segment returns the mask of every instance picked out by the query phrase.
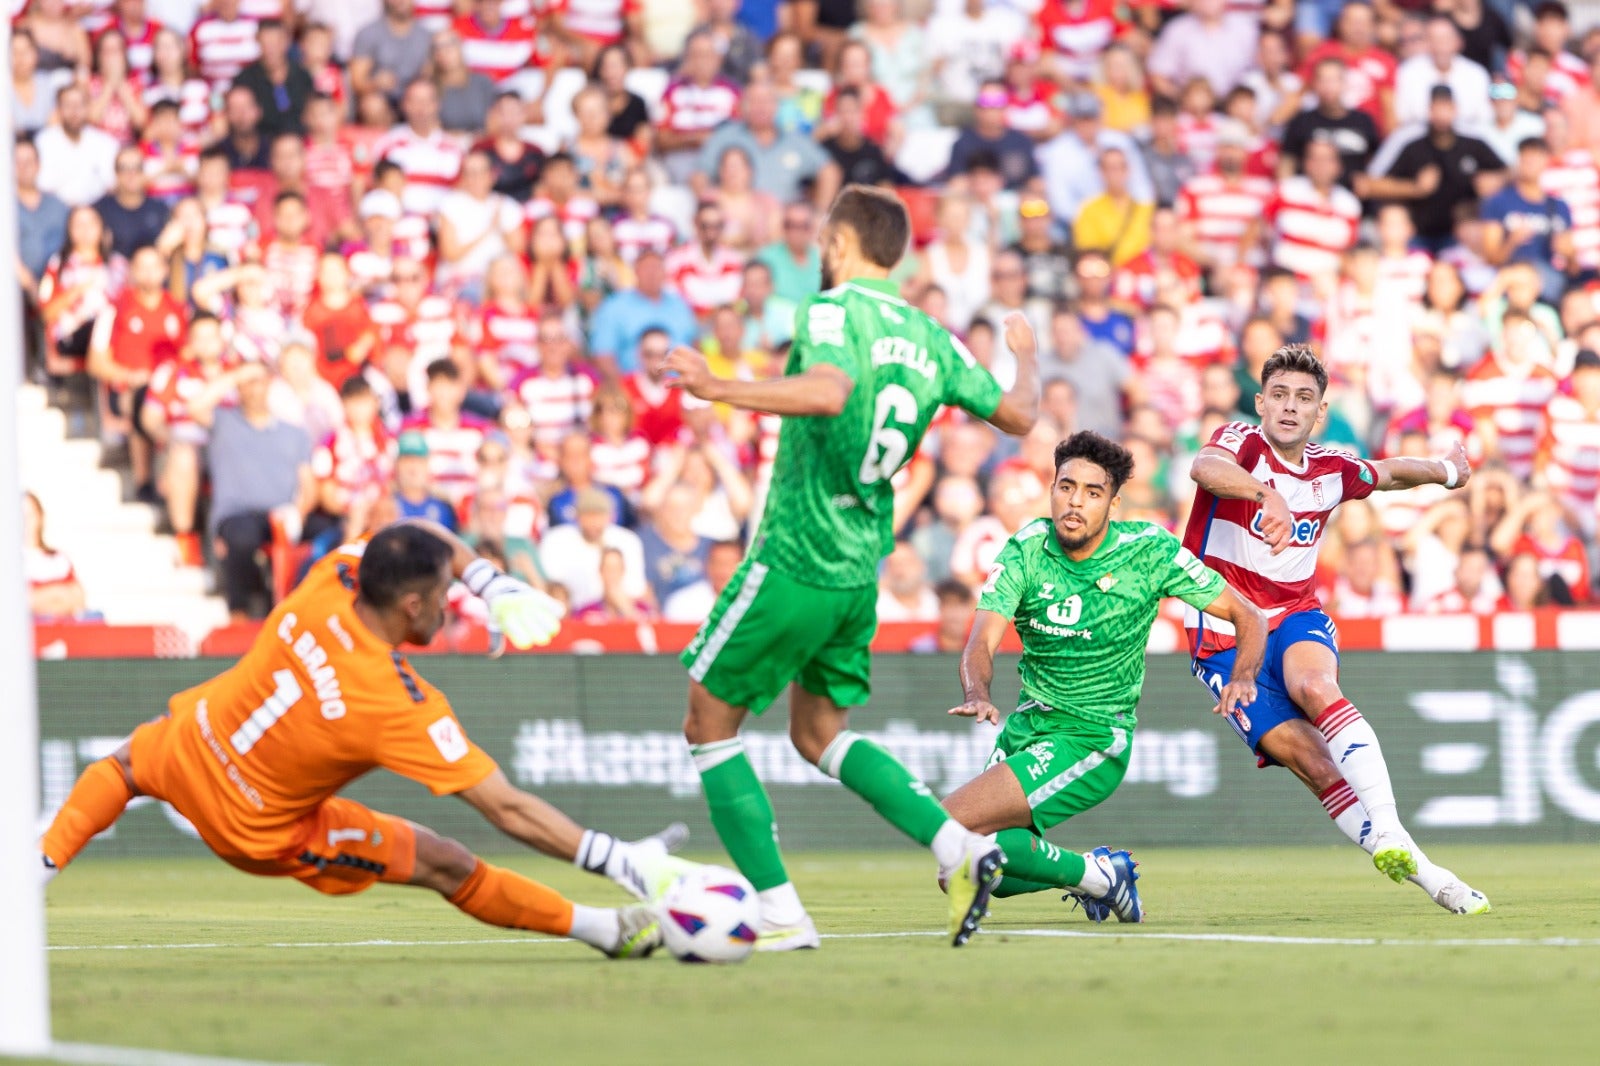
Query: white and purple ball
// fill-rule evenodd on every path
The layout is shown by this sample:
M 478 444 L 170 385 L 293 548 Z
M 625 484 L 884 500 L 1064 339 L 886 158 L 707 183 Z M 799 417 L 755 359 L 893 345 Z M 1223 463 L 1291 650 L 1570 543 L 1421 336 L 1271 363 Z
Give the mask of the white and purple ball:
M 760 922 L 759 900 L 753 886 L 737 872 L 723 867 L 705 866 L 683 876 L 663 895 L 658 904 L 660 924 L 666 948 L 682 962 L 729 963 L 743 961 L 753 951 Z

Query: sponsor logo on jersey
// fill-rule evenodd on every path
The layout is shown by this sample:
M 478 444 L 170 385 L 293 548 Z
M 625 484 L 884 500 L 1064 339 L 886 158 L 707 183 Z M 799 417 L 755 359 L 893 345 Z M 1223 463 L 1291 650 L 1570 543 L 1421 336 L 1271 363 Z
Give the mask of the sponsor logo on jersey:
M 903 365 L 930 380 L 937 374 L 937 364 L 931 360 L 926 350 L 912 341 L 898 337 L 884 337 L 874 342 L 870 350 L 870 357 L 874 366 L 891 365 Z
M 1074 595 L 1059 604 L 1051 604 L 1047 609 L 1046 613 L 1051 622 L 1058 626 L 1069 627 L 1075 624 L 1080 618 L 1082 606 L 1082 597 Z
M 1322 523 L 1321 519 L 1299 519 L 1292 523 L 1290 534 L 1290 546 L 1299 547 L 1313 547 L 1319 539 Z M 1265 539 L 1262 528 L 1263 511 L 1258 510 L 1251 520 L 1250 529 L 1259 538 Z

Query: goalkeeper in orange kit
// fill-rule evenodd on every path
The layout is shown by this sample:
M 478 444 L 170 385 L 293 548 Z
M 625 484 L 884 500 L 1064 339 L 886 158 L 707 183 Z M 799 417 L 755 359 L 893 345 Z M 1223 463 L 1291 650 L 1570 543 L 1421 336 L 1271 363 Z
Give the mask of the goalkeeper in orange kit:
M 458 578 L 486 602 L 495 627 L 520 649 L 549 642 L 559 627 L 562 608 L 549 597 L 502 573 L 441 526 L 404 520 L 324 557 L 268 618 L 250 650 L 227 672 L 171 698 L 167 714 L 136 729 L 116 753 L 87 767 L 41 842 L 46 879 L 68 864 L 94 836 L 112 825 L 132 798 L 144 795 L 168 802 L 191 821 L 212 852 L 243 871 L 263 876 L 292 877 L 325 894 L 351 894 L 379 882 L 433 888 L 463 912 L 493 925 L 573 937 L 614 957 L 647 956 L 659 943 L 659 933 L 648 905 L 601 909 L 575 904 L 547 886 L 478 859 L 460 843 L 337 795 L 340 788 L 378 766 L 425 784 L 436 795 L 456 795 L 481 812 L 492 825 L 536 850 L 613 879 L 642 900 L 654 899 L 688 864 L 667 854 L 684 834 L 681 825 L 632 843 L 580 827 L 552 806 L 511 784 L 493 760 L 467 737 L 443 694 L 413 672 L 399 646 L 428 644 L 445 621 L 447 589 Z

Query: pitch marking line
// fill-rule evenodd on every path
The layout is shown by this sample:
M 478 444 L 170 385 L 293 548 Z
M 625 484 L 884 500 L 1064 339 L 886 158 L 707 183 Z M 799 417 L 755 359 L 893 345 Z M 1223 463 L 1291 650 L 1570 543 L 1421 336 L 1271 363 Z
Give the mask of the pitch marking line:
M 1028 938 L 1145 940 L 1263 945 L 1347 947 L 1394 947 L 1457 948 L 1484 947 L 1600 948 L 1600 939 L 1563 938 L 1434 938 L 1318 937 L 1217 933 L 1105 932 L 1056 929 L 988 929 L 981 934 L 985 938 L 1011 937 Z M 339 942 L 275 942 L 259 944 L 198 943 L 79 945 L 50 945 L 48 951 L 187 951 L 273 949 L 394 948 L 471 946 L 486 945 L 549 945 L 567 942 L 561 939 L 528 937 L 443 940 L 402 940 L 380 939 Z M 943 931 L 923 930 L 822 935 L 825 940 L 892 939 L 946 936 Z
M 272 1062 L 180 1053 L 161 1050 L 74 1043 L 55 1042 L 44 1057 L 55 1062 L 101 1066 L 295 1066 Z

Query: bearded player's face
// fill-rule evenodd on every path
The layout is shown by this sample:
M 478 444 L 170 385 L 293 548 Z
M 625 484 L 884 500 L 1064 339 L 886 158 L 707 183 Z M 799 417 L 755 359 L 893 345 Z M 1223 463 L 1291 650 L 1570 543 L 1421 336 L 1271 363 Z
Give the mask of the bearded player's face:
M 839 279 L 839 262 L 842 242 L 837 239 L 837 228 L 830 222 L 825 222 L 820 229 L 818 240 L 820 252 L 821 282 L 821 290 L 826 291 L 835 287 Z
M 1053 527 L 1059 543 L 1068 551 L 1076 551 L 1090 545 L 1103 535 L 1118 497 L 1112 488 L 1110 478 L 1102 467 L 1085 459 L 1069 459 L 1059 468 L 1051 493 L 1051 511 Z
M 402 598 L 401 605 L 410 617 L 410 631 L 407 637 L 407 642 L 421 647 L 430 644 L 444 624 L 448 611 L 448 593 L 453 580 L 453 576 L 447 564 L 441 571 L 438 581 L 426 588 Z

